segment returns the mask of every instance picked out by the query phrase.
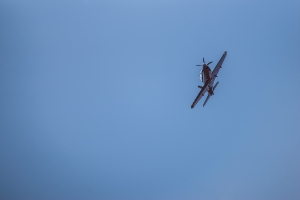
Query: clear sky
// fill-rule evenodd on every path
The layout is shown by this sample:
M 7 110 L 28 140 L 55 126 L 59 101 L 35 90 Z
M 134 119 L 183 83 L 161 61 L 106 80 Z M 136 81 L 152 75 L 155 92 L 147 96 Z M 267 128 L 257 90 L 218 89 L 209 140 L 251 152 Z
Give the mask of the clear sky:
M 32 1 L 0 0 L 0 199 L 11 200 L 188 200 L 208 199 L 213 200 L 246 200 L 261 199 L 266 200 L 300 200 L 300 78 L 300 0 L 261 1 L 185 0 L 120 1 L 116 0 Z M 199 79 L 200 68 L 195 64 L 202 64 L 202 57 L 216 64 L 225 50 L 229 52 L 217 79 L 220 83 L 213 96 L 203 109 L 203 98 L 194 109 L 189 108 L 199 91 L 198 85 L 202 85 Z

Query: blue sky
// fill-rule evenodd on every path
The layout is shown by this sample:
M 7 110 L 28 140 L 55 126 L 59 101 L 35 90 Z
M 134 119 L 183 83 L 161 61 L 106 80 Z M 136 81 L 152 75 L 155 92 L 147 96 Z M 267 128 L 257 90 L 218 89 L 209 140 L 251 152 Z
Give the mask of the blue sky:
M 300 194 L 300 135 L 299 75 L 300 49 L 300 3 L 296 1 L 175 1 L 88 1 L 13 1 L 3 0 L 0 4 L 0 167 L 0 199 L 63 199 L 144 200 L 249 199 L 300 199 Z M 202 63 L 202 57 L 216 64 L 226 49 L 228 54 L 217 79 L 220 83 L 213 96 L 203 109 L 203 100 L 193 109 L 189 108 L 198 93 L 200 68 L 194 65 Z

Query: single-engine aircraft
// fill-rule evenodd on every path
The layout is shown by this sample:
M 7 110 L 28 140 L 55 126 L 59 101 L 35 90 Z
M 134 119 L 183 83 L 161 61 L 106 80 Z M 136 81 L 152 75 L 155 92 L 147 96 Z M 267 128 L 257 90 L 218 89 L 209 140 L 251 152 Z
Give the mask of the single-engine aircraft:
M 219 61 L 215 67 L 213 71 L 212 72 L 209 66 L 212 62 L 210 62 L 206 64 L 204 58 L 203 59 L 203 64 L 201 65 L 195 65 L 197 66 L 201 66 L 203 67 L 201 71 L 200 72 L 200 79 L 204 84 L 204 86 L 199 86 L 197 87 L 201 89 L 199 93 L 191 106 L 191 108 L 194 108 L 195 106 L 205 93 L 208 92 L 208 95 L 203 105 L 203 108 L 207 102 L 212 95 L 214 95 L 214 91 L 216 88 L 219 82 L 217 82 L 214 86 L 214 81 L 217 76 L 218 72 L 219 72 L 220 68 L 222 68 L 223 61 L 225 60 L 227 53 L 227 51 L 225 51 Z

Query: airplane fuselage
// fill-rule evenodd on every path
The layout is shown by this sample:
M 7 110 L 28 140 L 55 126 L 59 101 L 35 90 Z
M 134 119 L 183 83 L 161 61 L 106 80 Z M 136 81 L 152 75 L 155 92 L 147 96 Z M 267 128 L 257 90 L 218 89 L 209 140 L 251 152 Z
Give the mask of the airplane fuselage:
M 200 73 L 200 79 L 204 84 L 208 81 L 211 81 L 212 75 L 211 69 L 210 69 L 208 65 L 204 64 L 203 67 L 203 68 Z M 211 95 L 213 95 L 213 88 L 212 84 L 209 84 L 208 93 Z
M 203 67 L 203 68 L 200 73 L 200 79 L 205 85 L 206 81 L 211 79 L 211 70 L 208 65 L 204 64 Z

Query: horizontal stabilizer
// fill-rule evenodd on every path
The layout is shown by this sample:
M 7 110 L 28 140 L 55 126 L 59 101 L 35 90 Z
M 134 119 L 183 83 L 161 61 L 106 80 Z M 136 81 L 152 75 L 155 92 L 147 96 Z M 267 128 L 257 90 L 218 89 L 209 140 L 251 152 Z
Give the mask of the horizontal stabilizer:
M 213 92 L 219 83 L 219 81 L 214 85 L 213 90 Z
M 211 95 L 209 93 L 203 105 L 203 108 L 209 99 Z

